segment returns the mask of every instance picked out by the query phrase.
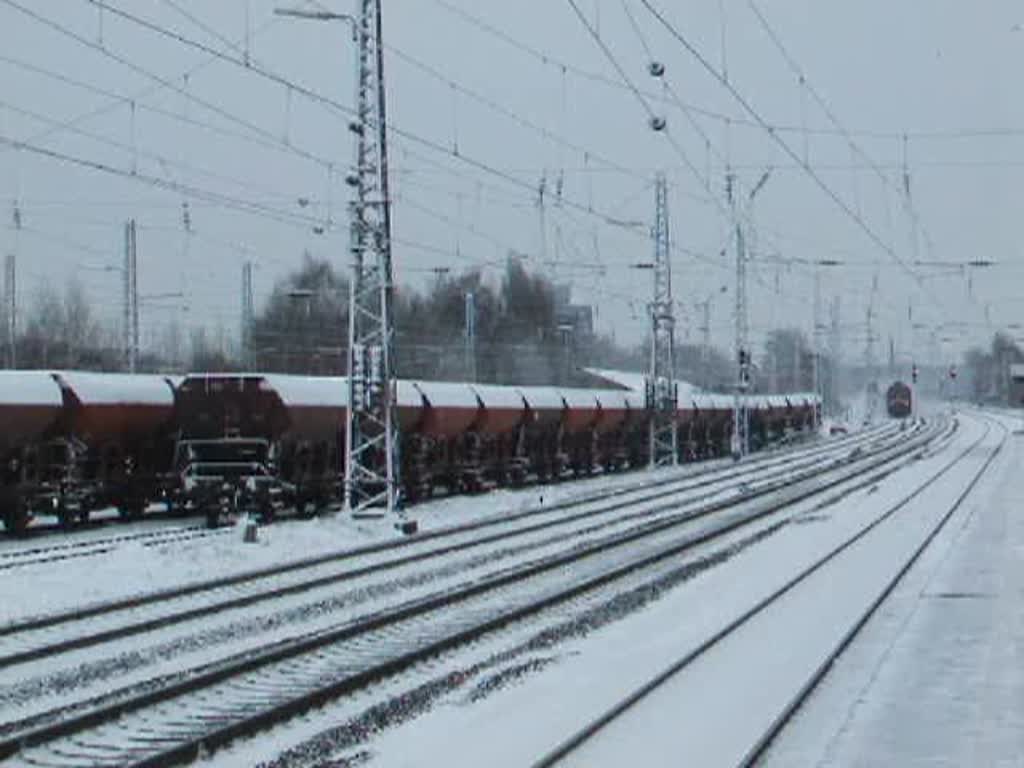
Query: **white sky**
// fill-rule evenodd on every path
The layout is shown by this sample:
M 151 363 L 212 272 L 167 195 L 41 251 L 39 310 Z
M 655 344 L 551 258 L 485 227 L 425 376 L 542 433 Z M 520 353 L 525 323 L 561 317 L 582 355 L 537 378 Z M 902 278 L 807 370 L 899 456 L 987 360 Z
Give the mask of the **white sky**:
M 698 320 L 693 304 L 714 292 L 713 335 L 719 345 L 731 344 L 732 260 L 723 213 L 725 157 L 731 158 L 746 195 L 768 165 L 776 170 L 757 200 L 751 322 L 757 347 L 765 330 L 780 325 L 812 326 L 812 281 L 807 267 L 782 260 L 840 259 L 844 266 L 823 270 L 823 299 L 842 293 L 846 357 L 860 353 L 873 277 L 878 275 L 879 360 L 893 335 L 901 358 L 924 358 L 927 332 L 912 332 L 908 304 L 917 323 L 966 322 L 938 331 L 948 357 L 1019 316 L 1018 182 L 1024 162 L 1024 100 L 1016 83 L 1024 61 L 1024 13 L 1010 2 L 764 0 L 758 6 L 813 86 L 887 182 L 833 132 L 827 115 L 799 83 L 745 0 L 651 3 L 719 69 L 725 60 L 732 85 L 800 156 L 804 151 L 820 179 L 902 262 L 995 259 L 999 266 L 973 272 L 971 296 L 963 271 L 919 267 L 920 285 L 807 176 L 637 0 L 578 0 L 633 83 L 663 97 L 662 86 L 645 72 L 650 59 L 624 11 L 628 7 L 678 99 L 737 120 L 731 123 L 647 99 L 670 125 L 663 135 L 649 130 L 645 110 L 629 90 L 562 70 L 561 62 L 618 83 L 619 75 L 576 17 L 568 0 L 385 0 L 390 119 L 395 126 L 471 161 L 399 137 L 392 143 L 396 275 L 403 285 L 423 285 L 435 267 L 486 265 L 494 275 L 511 249 L 559 277 L 573 280 L 576 300 L 599 305 L 599 328 L 631 343 L 642 336 L 650 276 L 627 265 L 651 259 L 645 232 L 624 229 L 573 205 L 647 224 L 653 214 L 652 174 L 662 168 L 670 177 L 675 296 L 684 310 L 682 339 Z M 120 264 L 123 220 L 139 220 L 140 286 L 143 295 L 182 291 L 186 299 L 143 303 L 143 335 L 155 334 L 175 314 L 186 323 L 238 332 L 242 260 L 256 260 L 257 305 L 306 248 L 345 266 L 345 173 L 351 152 L 344 116 L 283 86 L 99 10 L 91 0 L 0 0 L 0 136 L 261 206 L 256 215 L 57 160 L 0 147 L 1 248 L 18 252 L 22 304 L 45 283 L 60 285 L 74 272 L 112 323 L 119 318 L 120 276 L 101 267 Z M 346 27 L 274 17 L 274 2 L 259 0 L 112 0 L 111 5 L 234 57 L 242 57 L 248 18 L 253 62 L 343 104 L 351 104 L 353 54 Z M 913 203 L 927 235 L 914 251 L 902 199 L 901 144 L 907 132 Z M 548 178 L 547 264 L 542 264 L 535 186 Z M 461 8 L 502 34 L 552 58 L 547 63 L 458 16 Z M 29 70 L 37 67 L 122 97 L 113 98 Z M 189 199 L 195 235 L 183 234 L 180 206 Z M 337 228 L 317 236 L 308 220 L 331 216 Z M 19 200 L 24 228 L 19 237 L 10 225 L 12 201 Z M 323 0 L 334 10 L 352 11 L 352 0 Z M 557 206 L 552 189 L 561 175 L 565 205 Z M 408 57 L 432 67 L 442 80 L 414 67 Z M 465 92 L 481 94 L 503 111 L 485 106 Z

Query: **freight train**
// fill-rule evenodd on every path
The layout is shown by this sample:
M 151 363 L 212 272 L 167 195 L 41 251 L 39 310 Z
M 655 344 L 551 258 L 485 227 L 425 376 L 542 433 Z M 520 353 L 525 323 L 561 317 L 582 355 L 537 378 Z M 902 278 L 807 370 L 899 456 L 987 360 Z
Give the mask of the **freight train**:
M 92 511 L 114 507 L 126 518 L 137 517 L 156 502 L 175 512 L 204 515 L 211 525 L 244 510 L 270 519 L 286 509 L 310 515 L 340 500 L 348 387 L 345 378 L 249 374 L 192 374 L 184 377 L 33 371 L 0 372 L 0 412 L 5 426 L 0 436 L 0 517 L 8 531 L 23 532 L 35 515 L 53 515 L 66 527 L 87 520 Z M 399 450 L 403 500 L 411 503 L 438 493 L 478 493 L 495 487 L 554 481 L 644 466 L 647 462 L 649 413 L 643 393 L 627 389 L 577 389 L 398 380 L 396 401 L 401 440 Z M 678 453 L 686 462 L 728 455 L 732 429 L 732 396 L 688 392 L 677 397 Z M 812 426 L 821 403 L 814 395 L 748 396 L 752 448 Z

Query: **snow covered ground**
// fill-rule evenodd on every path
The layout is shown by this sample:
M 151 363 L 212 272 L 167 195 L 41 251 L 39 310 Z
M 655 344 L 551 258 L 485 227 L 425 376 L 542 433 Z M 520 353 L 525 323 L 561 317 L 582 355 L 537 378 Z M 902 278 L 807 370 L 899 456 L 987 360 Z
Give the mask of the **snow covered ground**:
M 411 689 L 448 675 L 455 681 L 450 692 L 436 697 L 402 727 L 384 728 L 353 753 L 381 765 L 528 765 L 668 663 L 784 582 L 800 568 L 851 533 L 982 432 L 979 420 L 967 419 L 952 444 L 873 487 L 840 496 L 832 506 L 819 509 L 819 500 L 805 501 L 786 514 L 793 521 L 777 528 L 766 522 L 665 564 L 658 576 L 669 580 L 681 567 L 695 568 L 682 586 L 661 591 L 638 609 L 607 611 L 619 591 L 648 589 L 653 576 L 649 572 L 485 639 L 385 683 L 349 697 L 211 758 L 209 765 L 322 765 L 318 761 L 274 762 L 282 750 L 301 746 L 363 716 L 393 695 L 408 703 Z M 264 528 L 258 545 L 243 544 L 238 531 L 204 540 L 146 547 L 127 542 L 112 555 L 58 567 L 15 569 L 2 588 L 1 606 L 7 620 L 238 572 L 323 553 L 335 553 L 400 535 L 383 522 L 326 519 Z M 654 480 L 706 471 L 709 465 L 696 465 L 656 474 L 634 473 L 563 485 L 440 500 L 412 510 L 424 531 L 564 501 L 589 498 L 613 488 L 638 488 Z M 647 753 L 659 739 L 633 727 L 615 750 L 595 741 L 595 753 L 580 753 L 575 765 L 636 763 L 658 764 L 651 758 L 667 754 L 672 765 L 681 752 L 670 744 L 662 753 Z M 559 622 L 576 622 L 584 610 L 597 610 L 623 615 L 536 651 L 520 652 Z M 657 709 L 678 712 L 687 725 L 712 722 L 706 698 L 711 683 L 683 687 L 692 700 Z M 718 764 L 716 752 L 724 740 L 712 727 L 701 728 L 685 740 L 697 764 Z M 724 668 L 736 668 L 738 659 L 753 663 L 761 638 L 779 629 L 752 631 Z M 785 627 L 815 625 L 814 609 L 793 607 Z M 716 696 L 724 714 L 713 722 L 732 722 L 735 691 Z M 870 552 L 865 563 L 849 566 L 840 583 L 857 585 L 857 574 L 872 568 Z M 937 510 L 956 482 L 935 492 L 930 506 Z M 167 655 L 158 671 L 174 672 L 183 659 Z M 912 541 L 920 527 L 910 526 L 895 543 Z M 344 751 L 320 753 L 324 760 L 353 756 Z M 755 673 L 731 677 L 749 687 Z M 453 755 L 452 734 L 470 733 L 473 738 L 459 738 Z M 670 730 L 683 733 L 677 720 L 668 719 Z M 711 682 L 723 673 L 709 665 Z M 750 728 L 760 722 L 750 711 Z M 139 670 L 139 681 L 154 670 Z M 791 682 L 798 674 L 779 674 Z M 748 698 L 741 684 L 739 700 Z M 769 686 L 784 693 L 784 684 Z
M 795 510 L 797 522 L 699 573 L 683 587 L 664 594 L 630 618 L 549 647 L 544 645 L 495 667 L 485 662 L 529 642 L 532 635 L 545 633 L 544 625 L 518 628 L 427 666 L 373 691 L 359 694 L 215 756 L 210 765 L 241 766 L 272 760 L 282 748 L 299 748 L 289 759 L 267 763 L 274 766 L 322 765 L 335 758 L 370 759 L 374 765 L 528 765 L 688 648 L 700 643 L 711 631 L 792 575 L 794 570 L 871 519 L 873 513 L 912 490 L 912 483 L 949 460 L 955 445 L 876 487 L 850 494 L 828 510 L 817 510 L 815 501 Z M 336 733 L 368 711 L 375 712 L 390 695 L 405 709 L 439 679 L 455 680 L 450 691 L 428 704 L 419 717 L 354 746 Z M 578 762 L 587 765 L 650 764 L 652 741 L 643 739 L 627 754 Z M 721 737 L 699 715 L 704 704 L 696 705 L 686 723 L 698 732 Z M 960 449 L 983 432 L 978 424 L 970 424 L 955 441 Z M 348 745 L 334 754 L 322 742 L 334 740 Z M 710 550 L 692 554 L 692 560 L 715 555 Z M 709 689 L 700 685 L 698 699 L 705 698 Z M 488 678 L 507 681 L 490 687 Z M 476 696 L 479 689 L 488 689 L 487 696 Z M 668 764 L 679 764 L 673 752 Z M 950 494 L 945 487 L 936 498 Z
M 243 543 L 241 529 L 232 534 L 157 544 L 142 539 L 111 542 L 103 556 L 21 567 L 0 574 L 0 625 L 34 616 L 262 568 L 294 560 L 344 551 L 403 537 L 387 520 L 357 520 L 339 515 L 304 521 L 289 521 L 261 528 L 257 545 Z M 479 520 L 504 517 L 519 511 L 594 497 L 615 489 L 642 488 L 654 481 L 685 477 L 711 469 L 732 467 L 731 459 L 687 465 L 674 469 L 644 470 L 518 490 L 502 489 L 484 495 L 441 498 L 408 509 L 408 514 L 425 532 Z M 100 542 L 135 533 L 159 530 L 163 526 L 182 528 L 181 521 L 145 521 L 137 523 L 23 541 L 9 540 L 0 542 L 0 556 L 23 549 L 72 542 Z M 767 451 L 755 458 L 772 457 Z
M 1014 435 L 985 480 L 842 657 L 765 757 L 765 766 L 968 766 L 1020 765 L 1024 751 L 1024 669 L 1021 664 L 1024 623 L 1020 602 L 1024 589 L 1024 491 L 1020 470 L 1024 457 L 1023 437 Z M 1014 415 L 1010 423 L 1020 430 L 1020 416 Z
M 560 663 L 470 708 L 452 700 L 407 727 L 385 735 L 373 745 L 372 752 L 384 766 L 409 766 L 425 764 L 511 766 L 528 766 L 780 585 L 802 566 L 842 540 L 951 457 L 944 452 L 868 490 L 855 493 L 827 511 L 809 513 L 804 524 L 790 526 L 701 575 L 633 617 L 560 650 Z M 747 633 L 726 658 L 713 661 L 653 705 L 636 710 L 638 716 L 600 738 L 566 764 L 575 765 L 734 765 L 749 744 L 749 731 L 763 725 L 766 709 L 789 691 L 794 675 L 771 676 L 762 665 L 767 652 L 805 644 L 808 633 L 831 628 L 813 613 L 796 610 L 781 627 Z M 442 734 L 474 733 L 453 755 Z M 957 441 L 961 448 L 982 431 L 976 423 L 965 428 Z M 839 583 L 856 584 L 860 570 L 854 566 Z M 871 568 L 870 556 L 858 568 Z M 951 491 L 944 487 L 931 501 Z M 828 592 L 818 595 L 833 603 Z

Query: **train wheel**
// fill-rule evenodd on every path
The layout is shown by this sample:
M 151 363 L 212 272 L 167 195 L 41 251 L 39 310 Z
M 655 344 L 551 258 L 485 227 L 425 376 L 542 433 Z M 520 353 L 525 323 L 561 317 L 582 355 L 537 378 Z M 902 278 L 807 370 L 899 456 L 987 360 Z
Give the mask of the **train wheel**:
M 75 516 L 67 507 L 62 501 L 56 509 L 56 515 L 62 529 L 70 529 L 74 526 L 75 520 Z
M 16 536 L 21 536 L 25 534 L 31 519 L 25 501 L 19 497 L 14 499 L 8 507 L 4 510 L 3 519 L 5 530 L 9 533 Z
M 210 503 L 205 508 L 205 517 L 206 527 L 209 529 L 215 529 L 220 526 L 221 518 L 221 506 L 217 503 Z
M 276 517 L 274 508 L 272 504 L 266 503 L 268 504 L 261 505 L 259 516 L 262 524 L 267 525 L 272 524 L 275 520 Z
M 142 517 L 145 505 L 139 502 L 126 502 L 118 507 L 118 516 L 124 520 L 136 520 Z

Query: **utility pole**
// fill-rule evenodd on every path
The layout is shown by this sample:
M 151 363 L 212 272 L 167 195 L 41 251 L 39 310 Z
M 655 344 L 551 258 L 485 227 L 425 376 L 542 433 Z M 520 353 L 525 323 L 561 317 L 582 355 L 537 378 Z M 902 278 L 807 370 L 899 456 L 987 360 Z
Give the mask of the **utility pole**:
M 7 357 L 7 368 L 12 369 L 16 368 L 16 350 L 17 316 L 16 289 L 16 253 L 7 253 L 5 260 L 4 287 L 4 307 L 6 331 Z
M 813 393 L 820 398 L 822 397 L 820 362 L 822 346 L 821 339 L 821 333 L 822 321 L 821 316 L 822 308 L 820 267 L 816 267 L 814 274 L 813 315 L 812 344 L 812 381 Z M 816 431 L 818 427 L 818 409 L 814 409 L 813 425 Z
M 537 199 L 539 242 L 539 259 L 545 274 L 549 274 L 547 239 L 546 204 L 547 180 L 545 175 L 539 180 L 537 191 L 538 195 Z
M 465 362 L 468 381 L 476 383 L 477 379 L 476 344 L 476 316 L 475 297 L 472 292 L 466 292 L 465 297 Z
M 647 399 L 651 414 L 649 441 L 649 455 L 650 467 L 678 465 L 678 449 L 676 415 L 676 392 L 674 350 L 674 312 L 671 279 L 671 258 L 667 178 L 663 172 L 656 176 L 655 193 L 655 220 L 653 236 L 655 250 L 653 267 L 654 293 L 650 309 L 652 339 L 650 365 L 647 386 Z
M 253 351 L 254 299 L 253 264 L 248 260 L 243 263 L 242 272 L 241 329 L 241 340 L 243 363 L 247 370 L 251 370 L 254 364 Z
M 16 285 L 16 267 L 17 255 L 20 248 L 20 235 L 22 228 L 22 212 L 17 198 L 12 205 L 12 221 L 14 242 L 13 251 L 6 256 L 4 290 L 5 307 L 8 353 L 8 367 L 12 369 L 16 367 L 17 316 Z
M 711 344 L 710 297 L 700 304 L 702 311 L 702 325 L 700 329 L 702 336 L 701 358 L 702 372 L 702 386 L 706 391 L 710 390 L 711 383 L 710 378 L 709 365 Z
M 837 295 L 833 298 L 831 310 L 831 339 L 830 344 L 833 366 L 829 389 L 830 401 L 833 406 L 839 403 L 841 391 L 840 382 L 842 369 L 841 308 L 841 296 Z
M 381 0 L 359 0 L 356 20 L 358 69 L 357 73 L 356 116 L 349 127 L 355 138 L 354 165 L 346 181 L 354 188 L 354 199 L 350 207 L 351 263 L 348 360 L 349 405 L 346 432 L 345 509 L 362 517 L 382 507 L 390 514 L 398 509 L 399 469 L 397 458 L 398 439 L 395 406 L 397 387 L 393 369 L 394 328 L 392 314 L 393 277 L 392 272 L 390 198 L 388 176 L 386 99 Z
M 864 363 L 866 379 L 867 413 L 868 422 L 874 420 L 878 385 L 876 380 L 875 365 L 874 336 L 874 311 L 873 298 L 866 308 L 866 340 L 864 354 Z
M 748 420 L 746 404 L 746 394 L 749 384 L 748 318 L 747 312 L 746 277 L 746 256 L 743 226 L 738 213 L 736 197 L 736 177 L 730 169 L 726 177 L 727 193 L 735 229 L 736 247 L 735 335 L 737 370 L 736 388 L 734 394 L 732 450 L 734 458 L 741 458 L 748 453 Z
M 136 373 L 139 342 L 139 316 L 137 270 L 137 240 L 135 219 L 130 219 L 125 226 L 125 248 L 123 274 L 123 295 L 125 366 L 128 372 L 132 374 Z

